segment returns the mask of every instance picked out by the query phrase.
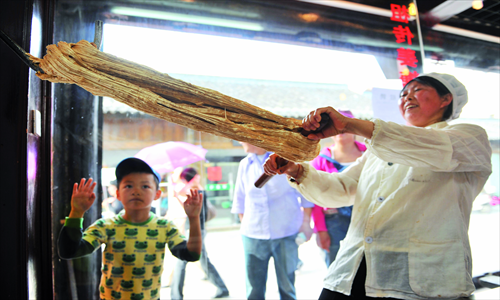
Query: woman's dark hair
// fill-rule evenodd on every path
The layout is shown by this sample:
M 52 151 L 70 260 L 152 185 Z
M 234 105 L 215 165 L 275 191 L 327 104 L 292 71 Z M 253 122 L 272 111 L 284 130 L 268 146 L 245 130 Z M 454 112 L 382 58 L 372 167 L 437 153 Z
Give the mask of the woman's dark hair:
M 425 76 L 420 76 L 413 79 L 407 83 L 403 89 L 404 90 L 409 84 L 413 82 L 417 82 L 426 86 L 429 86 L 435 89 L 440 97 L 442 97 L 446 95 L 451 93 L 448 88 L 447 88 L 439 81 L 431 77 Z M 443 114 L 442 120 L 446 120 L 452 115 L 453 111 L 453 99 L 448 106 Z
M 192 180 L 197 174 L 197 171 L 193 168 L 187 168 L 183 170 L 180 175 L 180 178 L 187 181 L 188 182 Z

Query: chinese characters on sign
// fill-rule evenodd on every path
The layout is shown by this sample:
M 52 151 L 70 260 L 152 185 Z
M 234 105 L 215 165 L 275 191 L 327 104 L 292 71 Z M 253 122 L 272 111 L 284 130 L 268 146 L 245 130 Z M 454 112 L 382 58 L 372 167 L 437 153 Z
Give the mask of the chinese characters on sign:
M 232 184 L 226 183 L 222 183 L 224 184 L 207 184 L 206 186 L 206 190 L 209 191 L 218 191 L 229 190 L 234 189 L 234 185 Z
M 410 71 L 408 67 L 417 68 L 418 59 L 416 57 L 415 51 L 408 48 L 401 47 L 397 50 L 398 52 L 397 60 L 398 60 L 401 66 L 406 66 L 400 73 L 400 78 L 402 81 L 403 86 L 411 80 L 419 75 L 417 71 Z M 412 45 L 412 39 L 414 36 L 411 32 L 410 27 L 401 25 L 392 28 L 396 39 L 396 43 L 400 44 L 405 42 L 409 45 Z M 401 22 L 407 24 L 408 24 L 409 20 L 409 15 L 407 7 L 404 5 L 390 4 L 392 14 L 391 21 Z

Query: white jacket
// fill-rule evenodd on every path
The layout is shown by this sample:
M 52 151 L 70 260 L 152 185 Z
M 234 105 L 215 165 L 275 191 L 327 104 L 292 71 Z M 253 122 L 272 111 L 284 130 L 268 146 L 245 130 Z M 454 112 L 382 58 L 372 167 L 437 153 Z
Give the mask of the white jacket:
M 482 189 L 491 171 L 491 149 L 486 133 L 481 127 L 468 124 L 450 125 L 443 121 L 425 128 L 411 127 L 375 120 L 375 129 L 371 139 L 366 141 L 368 151 L 353 164 L 341 173 L 328 173 L 315 170 L 307 164 L 303 164 L 305 172 L 299 183 L 289 183 L 310 201 L 325 207 L 338 207 L 354 205 L 351 224 L 346 237 L 342 242 L 337 258 L 332 264 L 324 281 L 324 288 L 349 295 L 355 274 L 364 255 L 367 263 L 366 295 L 372 297 L 391 297 L 403 299 L 419 299 L 468 297 L 474 290 L 472 279 L 472 263 L 468 235 L 469 220 L 473 201 Z

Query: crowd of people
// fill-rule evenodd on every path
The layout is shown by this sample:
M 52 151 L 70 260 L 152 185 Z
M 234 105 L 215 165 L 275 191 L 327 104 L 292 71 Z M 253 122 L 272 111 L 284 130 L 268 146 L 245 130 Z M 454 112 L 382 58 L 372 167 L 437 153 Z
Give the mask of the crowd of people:
M 302 127 L 311 133 L 307 138 L 314 140 L 333 138 L 333 145 L 322 149 L 319 156 L 310 162 L 279 164 L 277 155 L 245 142 L 241 143 L 247 155 L 239 164 L 231 212 L 240 216 L 247 299 L 265 299 L 269 261 L 273 258 L 280 299 L 296 299 L 295 273 L 299 264 L 297 236 L 302 235 L 308 240 L 316 233 L 318 247 L 322 249 L 328 270 L 322 291 L 318 291 L 319 299 L 365 299 L 380 298 L 403 299 L 452 299 L 470 296 L 473 291 L 471 250 L 467 231 L 473 202 L 482 189 L 491 172 L 491 148 L 485 130 L 472 124 L 449 125 L 448 121 L 458 118 L 468 99 L 466 87 L 451 75 L 432 73 L 421 75 L 407 83 L 401 91 L 399 109 L 407 124 L 401 125 L 376 119 L 370 121 L 357 119 L 351 112 L 325 107 L 310 112 L 302 121 Z M 151 203 L 162 196 L 159 187 L 160 175 L 144 161 L 128 157 L 116 167 L 117 187 L 110 189 L 110 197 L 103 202 L 115 214 L 101 218 L 87 229 L 82 229 L 82 217 L 95 200 L 95 181 L 84 179 L 73 187 L 72 208 L 58 239 L 59 255 L 66 260 L 92 253 L 104 244 L 100 299 L 158 299 L 165 245 L 176 258 L 171 285 L 171 299 L 183 299 L 183 288 L 187 262 L 199 260 L 208 280 L 217 288 L 215 298 L 229 297 L 229 290 L 208 257 L 204 242 L 208 206 L 198 172 L 193 168 L 185 168 L 179 175 L 173 199 L 169 199 L 169 210 L 165 219 L 151 212 Z M 273 177 L 262 187 L 256 187 L 255 182 L 264 173 Z M 317 130 L 323 113 L 327 113 L 331 120 L 322 130 Z

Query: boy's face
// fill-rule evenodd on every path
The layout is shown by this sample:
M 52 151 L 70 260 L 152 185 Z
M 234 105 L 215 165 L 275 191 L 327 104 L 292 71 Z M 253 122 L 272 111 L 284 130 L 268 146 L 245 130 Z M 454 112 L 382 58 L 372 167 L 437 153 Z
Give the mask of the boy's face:
M 150 209 L 151 205 L 153 201 L 160 198 L 161 194 L 161 190 L 156 190 L 156 183 L 153 174 L 145 173 L 132 173 L 123 177 L 119 185 L 117 192 L 117 199 L 121 201 L 126 211 L 131 210 L 135 210 Z

